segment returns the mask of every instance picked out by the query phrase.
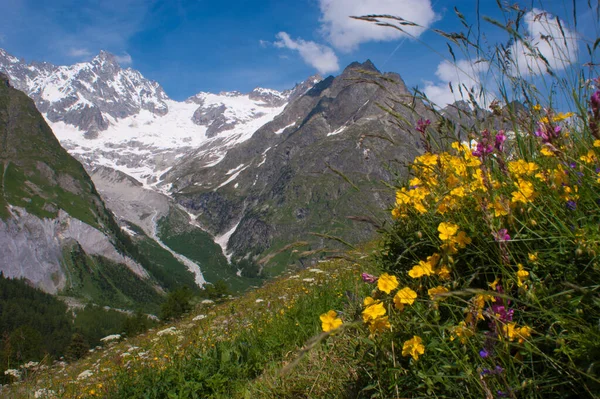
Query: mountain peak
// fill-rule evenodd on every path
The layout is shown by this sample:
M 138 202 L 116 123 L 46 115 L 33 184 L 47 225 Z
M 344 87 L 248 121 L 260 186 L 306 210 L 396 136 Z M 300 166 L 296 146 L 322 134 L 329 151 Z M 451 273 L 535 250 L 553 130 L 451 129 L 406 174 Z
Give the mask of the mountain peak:
M 107 64 L 105 63 L 115 66 L 120 67 L 116 56 L 113 54 L 104 50 L 100 50 L 99 54 L 92 59 L 92 63 L 98 63 L 102 65 Z
M 359 69 L 371 71 L 375 72 L 380 73 L 380 72 L 375 66 L 370 59 L 367 59 L 366 61 L 362 63 L 358 62 L 354 62 L 349 65 L 345 68 L 344 72 L 353 69 Z

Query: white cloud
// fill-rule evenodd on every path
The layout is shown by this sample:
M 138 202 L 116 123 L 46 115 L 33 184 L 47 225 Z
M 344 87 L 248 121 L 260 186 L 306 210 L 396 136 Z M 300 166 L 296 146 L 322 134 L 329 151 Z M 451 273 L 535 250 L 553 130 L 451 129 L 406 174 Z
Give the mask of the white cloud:
M 69 57 L 80 58 L 89 58 L 92 54 L 92 52 L 86 48 L 70 48 L 67 53 Z
M 297 51 L 306 63 L 316 68 L 319 72 L 323 74 L 339 70 L 338 58 L 332 49 L 326 46 L 310 41 L 305 41 L 301 39 L 295 40 L 291 39 L 287 33 L 283 32 L 279 32 L 276 36 L 278 40 L 273 44 L 279 48 L 286 48 Z
M 455 63 L 445 60 L 438 66 L 435 74 L 442 83 L 437 84 L 430 81 L 426 81 L 424 91 L 430 101 L 441 107 L 448 105 L 460 100 L 469 100 L 469 92 L 472 92 L 477 102 L 481 105 L 485 105 L 493 99 L 488 93 L 485 97 L 481 94 L 482 82 L 481 84 L 482 75 L 487 68 L 487 64 L 482 62 L 473 62 L 466 60 L 460 60 Z
M 270 46 L 272 43 L 268 41 L 262 40 L 263 39 L 259 40 L 259 43 L 262 48 L 266 48 Z
M 321 13 L 322 28 L 326 36 L 333 46 L 342 51 L 348 52 L 357 48 L 359 44 L 371 41 L 386 41 L 395 40 L 408 36 L 404 33 L 389 27 L 378 26 L 373 23 L 351 19 L 350 16 L 360 16 L 378 14 L 396 16 L 428 28 L 438 17 L 432 9 L 431 0 L 319 0 Z M 402 28 L 411 35 L 418 36 L 423 32 L 424 28 L 406 26 Z
M 570 64 L 577 59 L 578 46 L 576 33 L 566 28 L 563 22 L 561 21 L 564 36 L 555 17 L 542 10 L 534 9 L 525 15 L 524 19 L 527 31 L 527 35 L 526 39 L 547 61 L 553 71 L 563 70 Z M 519 74 L 523 76 L 534 74 L 542 74 L 546 73 L 547 68 L 545 63 L 520 41 L 515 43 L 509 48 L 512 56 L 513 65 L 510 72 L 513 74 Z
M 127 66 L 132 64 L 132 57 L 127 53 L 122 54 L 124 55 L 115 55 L 115 58 L 117 61 L 121 66 Z

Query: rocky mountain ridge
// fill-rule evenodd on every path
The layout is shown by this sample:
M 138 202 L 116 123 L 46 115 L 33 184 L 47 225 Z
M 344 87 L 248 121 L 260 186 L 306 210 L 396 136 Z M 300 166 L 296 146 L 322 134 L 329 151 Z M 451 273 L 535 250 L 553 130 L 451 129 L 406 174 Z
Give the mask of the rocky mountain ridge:
M 161 175 L 175 164 L 178 158 L 190 150 L 200 150 L 208 163 L 218 162 L 229 148 L 248 139 L 254 131 L 280 113 L 288 102 L 302 94 L 321 78 L 317 75 L 289 90 L 282 92 L 270 89 L 258 88 L 249 93 L 225 92 L 217 94 L 199 93 L 183 102 L 171 100 L 158 83 L 144 78 L 140 72 L 130 68 L 121 69 L 115 56 L 103 50 L 90 61 L 67 66 L 57 66 L 47 63 L 33 62 L 28 64 L 0 49 L 0 71 L 8 75 L 13 86 L 29 95 L 48 122 L 63 146 L 90 170 L 103 165 L 126 173 L 149 186 L 159 185 Z
M 348 220 L 347 216 L 357 215 L 382 216 L 381 211 L 391 202 L 391 193 L 378 183 L 392 180 L 393 174 L 387 165 L 391 162 L 402 163 L 410 160 L 420 151 L 418 140 L 409 132 L 417 118 L 429 116 L 423 104 L 412 97 L 398 74 L 382 73 L 370 62 L 350 64 L 341 75 L 324 79 L 315 75 L 292 89 L 281 92 L 260 87 L 247 94 L 232 92 L 216 94 L 200 93 L 181 103 L 168 99 L 158 84 L 144 80 L 139 86 L 155 88 L 146 91 L 154 107 L 144 107 L 127 94 L 122 101 L 133 101 L 120 115 L 100 110 L 108 125 L 104 130 L 82 131 L 83 125 L 68 124 L 66 116 L 55 123 L 45 115 L 63 146 L 86 166 L 112 210 L 123 220 L 141 227 L 148 236 L 167 230 L 178 238 L 169 242 L 174 245 L 191 239 L 186 226 L 200 227 L 210 233 L 236 268 L 238 277 L 253 277 L 266 271 L 263 257 L 275 254 L 291 242 L 304 240 L 306 250 L 283 260 L 275 260 L 271 269 L 275 275 L 286 262 L 303 262 L 310 258 L 301 254 L 318 252 L 326 243 L 323 235 L 338 235 L 345 240 L 357 242 L 368 238 L 374 229 Z M 90 71 L 103 68 L 111 73 L 95 79 L 107 81 L 97 85 L 113 85 L 125 73 L 108 54 L 103 53 L 91 62 L 63 68 Z M 13 71 L 15 81 L 32 85 L 27 74 L 34 68 L 0 52 L 0 70 Z M 142 193 L 149 188 L 161 195 L 145 202 L 137 201 L 124 191 L 139 192 L 139 198 L 147 198 Z M 80 91 L 82 75 L 76 75 L 68 91 L 93 102 Z M 383 108 L 388 108 L 404 117 L 406 125 L 401 126 Z M 49 87 L 31 91 L 31 97 L 41 99 Z M 43 73 L 51 75 L 57 73 L 50 64 L 43 64 Z M 114 171 L 133 177 L 139 184 L 116 176 Z M 133 94 L 139 87 L 120 85 Z M 171 227 L 165 230 L 158 226 L 162 223 Z M 92 104 L 91 108 L 102 109 L 101 105 Z M 65 115 L 73 110 L 64 108 Z

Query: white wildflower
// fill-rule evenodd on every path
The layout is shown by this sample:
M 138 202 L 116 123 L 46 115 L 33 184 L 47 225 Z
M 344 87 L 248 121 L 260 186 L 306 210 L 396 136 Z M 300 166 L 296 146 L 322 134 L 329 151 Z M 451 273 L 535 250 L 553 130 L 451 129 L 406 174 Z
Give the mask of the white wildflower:
M 214 301 L 209 299 L 205 299 L 200 302 L 203 304 L 214 304 Z
M 29 369 L 29 368 L 33 368 L 39 365 L 39 362 L 29 361 L 31 362 L 29 362 L 25 364 L 20 366 L 20 368 Z
M 303 279 L 302 280 L 302 281 L 307 282 L 313 282 L 316 280 L 313 278 L 305 278 Z
M 255 302 L 258 303 L 264 302 L 264 300 L 259 298 L 258 300 L 257 298 Z
M 192 319 L 194 321 L 199 321 L 205 319 L 207 316 L 203 314 L 197 316 Z
M 15 369 L 8 369 L 4 371 L 5 376 L 6 375 L 11 376 L 16 379 L 19 379 L 21 375 L 20 371 Z
M 77 379 L 78 381 L 86 379 L 90 377 L 94 374 L 91 370 L 86 370 L 84 371 L 78 375 Z
M 324 273 L 324 271 L 320 269 L 314 268 L 312 268 L 307 270 L 310 272 L 317 273 Z
M 104 342 L 108 342 L 117 340 L 121 339 L 121 335 L 119 334 L 112 334 L 100 339 L 100 341 Z
M 56 393 L 52 390 L 46 389 L 47 388 L 42 388 L 35 391 L 34 396 L 35 399 L 49 399 L 54 398 L 56 397 Z
M 168 328 L 157 332 L 157 336 L 170 335 L 178 334 L 178 332 L 176 328 L 174 327 L 170 327 Z

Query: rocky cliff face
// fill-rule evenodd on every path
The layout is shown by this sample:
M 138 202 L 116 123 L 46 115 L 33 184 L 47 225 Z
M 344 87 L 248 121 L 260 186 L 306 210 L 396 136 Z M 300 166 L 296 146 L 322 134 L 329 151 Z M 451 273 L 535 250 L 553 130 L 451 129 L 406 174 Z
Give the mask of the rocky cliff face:
M 419 142 L 409 130 L 419 115 L 427 117 L 428 113 L 422 103 L 415 103 L 398 74 L 380 74 L 371 62 L 350 64 L 340 76 L 326 78 L 290 103 L 282 113 L 256 131 L 250 139 L 231 149 L 220 163 L 207 167 L 196 155 L 187 156 L 165 175 L 165 181 L 170 183 L 177 199 L 219 238 L 227 237 L 227 250 L 233 260 L 250 259 L 257 260 L 291 242 L 307 239 L 312 250 L 324 244 L 322 238 L 311 237 L 310 232 L 331 234 L 354 243 L 369 238 L 372 228 L 349 221 L 346 217 L 359 215 L 380 216 L 383 209 L 391 203 L 391 192 L 377 183 L 390 180 L 392 176 L 385 166 L 391 162 L 408 162 L 419 152 Z M 401 127 L 381 106 L 387 106 L 406 118 L 407 126 Z
M 136 305 L 136 291 L 145 292 L 147 299 L 157 301 L 161 290 L 159 282 L 142 267 L 140 253 L 119 227 L 97 192 L 94 185 L 82 166 L 62 148 L 30 98 L 8 85 L 6 77 L 0 74 L 0 270 L 8 277 L 27 279 L 48 292 L 73 292 L 92 300 L 102 300 L 107 292 L 101 287 L 121 287 L 113 297 L 119 304 Z

